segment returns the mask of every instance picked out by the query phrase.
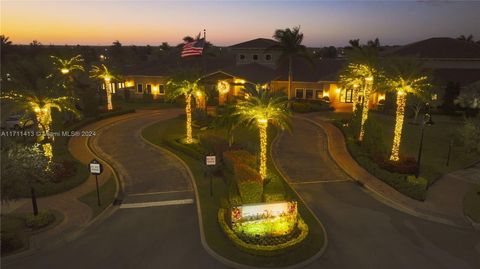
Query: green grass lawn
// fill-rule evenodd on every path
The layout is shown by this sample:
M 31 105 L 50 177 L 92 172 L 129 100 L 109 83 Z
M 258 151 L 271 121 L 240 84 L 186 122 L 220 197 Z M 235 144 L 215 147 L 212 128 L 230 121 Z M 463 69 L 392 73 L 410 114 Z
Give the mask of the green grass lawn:
M 449 172 L 461 169 L 475 161 L 480 159 L 480 155 L 469 153 L 467 148 L 458 145 L 452 146 L 451 156 L 449 166 L 446 165 L 450 141 L 458 134 L 463 126 L 463 121 L 461 117 L 454 117 L 442 115 L 433 115 L 434 125 L 426 127 L 424 134 L 423 150 L 421 162 L 421 171 L 420 175 L 426 178 L 432 183 L 442 175 Z M 405 118 L 403 133 L 400 148 L 400 156 L 409 156 L 417 158 L 421 133 L 421 125 L 413 124 L 411 119 Z M 392 145 L 394 125 L 395 123 L 393 115 L 388 115 L 370 112 L 369 118 L 373 118 L 381 125 L 384 139 L 387 147 L 390 151 Z M 351 117 L 351 113 L 335 113 L 330 112 L 322 114 L 333 119 L 346 119 Z
M 104 184 L 99 187 L 100 193 L 100 199 L 102 205 L 98 206 L 97 199 L 97 194 L 96 189 L 89 193 L 79 198 L 80 201 L 86 204 L 91 208 L 92 212 L 92 218 L 96 217 L 99 214 L 112 203 L 115 198 L 116 186 L 115 178 L 112 175 Z
M 64 216 L 60 212 L 54 211 L 48 211 L 53 213 L 54 220 L 46 226 L 33 230 L 26 225 L 26 220 L 27 216 L 31 216 L 33 213 L 21 213 L 1 214 L 1 242 L 2 246 L 1 251 L 2 256 L 19 252 L 24 250 L 28 248 L 29 244 L 29 239 L 32 234 L 39 233 L 49 229 L 55 226 L 63 221 Z
M 272 257 L 257 256 L 246 253 L 235 247 L 233 243 L 229 240 L 222 230 L 217 220 L 217 213 L 227 192 L 225 183 L 222 178 L 213 178 L 213 197 L 210 196 L 210 180 L 204 176 L 204 167 L 202 162 L 172 148 L 164 142 L 184 136 L 185 124 L 183 120 L 177 118 L 152 125 L 144 129 L 142 134 L 146 139 L 155 144 L 168 149 L 186 162 L 194 175 L 200 199 L 199 203 L 201 207 L 203 224 L 206 238 L 208 244 L 214 251 L 230 260 L 243 264 L 268 267 L 275 267 L 291 265 L 307 259 L 317 253 L 325 243 L 325 236 L 317 220 L 300 200 L 292 189 L 286 184 L 287 197 L 299 201 L 299 212 L 309 227 L 310 231 L 308 237 L 295 249 L 281 255 Z M 241 128 L 235 132 L 236 143 L 240 143 L 249 151 L 256 152 L 258 145 L 258 137 L 257 130 L 250 130 L 245 128 Z M 270 157 L 269 166 L 269 171 L 278 174 L 274 167 Z M 204 132 L 213 132 L 219 135 L 226 134 L 221 130 L 210 130 Z M 270 130 L 270 143 L 275 134 L 275 130 Z M 194 136 L 202 135 L 201 131 L 195 130 Z
M 464 213 L 474 221 L 477 223 L 480 223 L 480 186 L 475 186 L 465 195 L 464 200 Z

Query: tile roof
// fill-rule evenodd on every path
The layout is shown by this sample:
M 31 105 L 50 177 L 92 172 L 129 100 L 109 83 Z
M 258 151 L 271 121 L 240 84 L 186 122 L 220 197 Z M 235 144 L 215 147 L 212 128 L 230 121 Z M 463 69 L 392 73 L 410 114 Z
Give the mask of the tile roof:
M 240 43 L 230 46 L 230 48 L 237 49 L 241 48 L 252 49 L 266 49 L 275 45 L 276 45 L 280 44 L 276 41 L 271 39 L 262 38 L 259 38 L 255 39 Z
M 439 37 L 440 38 L 431 38 L 413 43 L 383 52 L 383 56 L 417 56 L 421 58 L 440 59 L 454 59 L 471 58 L 480 59 L 480 45 L 475 43 L 468 42 L 456 39 Z
M 338 75 L 346 63 L 345 59 L 313 59 L 311 63 L 305 59 L 300 58 L 293 61 L 293 80 L 296 81 L 308 82 L 327 81 L 334 81 L 338 80 Z M 281 80 L 284 81 L 288 80 L 288 67 L 287 63 L 280 66 L 277 72 L 278 76 L 277 80 Z

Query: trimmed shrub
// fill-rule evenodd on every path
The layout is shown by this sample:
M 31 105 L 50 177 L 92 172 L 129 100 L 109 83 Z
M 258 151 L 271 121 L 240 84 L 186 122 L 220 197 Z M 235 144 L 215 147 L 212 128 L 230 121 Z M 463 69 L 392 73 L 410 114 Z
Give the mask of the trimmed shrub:
M 302 241 L 308 236 L 309 228 L 299 215 L 298 220 L 297 228 L 299 231 L 298 236 L 294 237 L 290 240 L 286 242 L 273 245 L 262 245 L 255 243 L 248 243 L 239 238 L 235 232 L 230 228 L 226 221 L 226 209 L 220 209 L 217 216 L 219 224 L 229 239 L 233 242 L 235 246 L 244 251 L 248 253 L 256 255 L 269 256 L 273 256 L 278 255 L 284 253 L 289 250 L 293 249 L 299 246 Z
M 383 132 L 381 127 L 376 121 L 371 118 L 368 118 L 365 124 L 365 133 L 363 141 L 361 143 L 362 147 L 368 155 L 375 159 L 382 160 L 384 159 L 387 151 L 386 145 L 383 138 L 382 133 Z
M 251 181 L 249 182 L 238 182 L 238 189 L 243 203 L 247 204 L 254 203 L 258 203 L 262 202 L 263 186 L 261 182 L 257 182 Z
M 264 202 L 271 202 L 284 201 L 286 198 L 286 192 L 283 184 L 281 179 L 278 176 L 274 175 L 269 175 L 264 186 L 263 198 Z
M 392 172 L 404 174 L 414 174 L 417 170 L 418 164 L 417 166 L 417 161 L 412 157 L 408 157 L 404 158 L 401 158 L 399 162 L 394 162 L 384 159 L 377 161 L 380 167 L 389 171 Z
M 247 151 L 245 150 L 236 150 L 234 151 L 227 151 L 223 152 L 223 160 L 226 166 L 229 171 L 234 172 L 234 165 L 238 163 L 242 163 L 248 165 L 246 166 L 255 167 L 256 165 L 256 157 Z
M 29 228 L 30 228 L 34 230 L 42 228 L 48 225 L 53 222 L 55 218 L 54 214 L 48 211 L 42 211 L 44 212 L 39 212 L 37 216 L 31 215 L 26 216 L 25 219 L 25 225 Z
M 181 143 L 179 139 L 177 140 L 164 140 L 164 143 L 169 147 L 173 149 L 181 152 L 195 159 L 202 161 L 204 161 L 204 158 L 207 153 L 202 147 L 196 144 L 191 144 L 189 145 Z
M 412 195 L 410 196 L 421 198 L 418 200 L 424 200 L 426 197 L 426 192 L 428 184 L 428 180 L 422 177 L 415 178 L 417 177 L 413 176 L 407 176 L 406 181 L 408 183 L 405 188 L 406 191 Z
M 236 183 L 232 181 L 231 180 L 228 184 L 228 201 L 231 207 L 232 206 L 238 206 L 242 204 L 242 199 L 239 193 L 239 191 Z

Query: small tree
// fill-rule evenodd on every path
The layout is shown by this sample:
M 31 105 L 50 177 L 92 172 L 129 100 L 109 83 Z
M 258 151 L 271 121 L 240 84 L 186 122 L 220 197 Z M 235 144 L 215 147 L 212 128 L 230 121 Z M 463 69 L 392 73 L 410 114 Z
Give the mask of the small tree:
M 186 143 L 189 144 L 193 143 L 192 126 L 192 98 L 195 93 L 200 92 L 204 92 L 203 88 L 199 84 L 200 77 L 189 71 L 185 71 L 182 73 L 180 73 L 175 77 L 169 80 L 166 85 L 169 99 L 174 99 L 184 95 L 186 104 L 185 108 L 186 116 Z
M 90 72 L 92 78 L 100 79 L 105 83 L 105 87 L 107 98 L 107 110 L 113 110 L 112 97 L 111 80 L 115 79 L 117 77 L 103 64 L 100 65 L 102 66 L 92 66 L 92 70 Z
M 2 154 L 1 171 L 2 175 L 1 186 L 2 201 L 7 201 L 13 199 L 19 198 L 20 194 L 25 193 L 26 189 L 30 188 L 32 202 L 33 214 L 36 215 L 38 214 L 34 184 L 47 182 L 51 175 L 51 171 L 49 168 L 49 161 L 40 148 L 40 144 L 29 145 L 17 144 L 12 144 L 9 149 L 2 149 Z

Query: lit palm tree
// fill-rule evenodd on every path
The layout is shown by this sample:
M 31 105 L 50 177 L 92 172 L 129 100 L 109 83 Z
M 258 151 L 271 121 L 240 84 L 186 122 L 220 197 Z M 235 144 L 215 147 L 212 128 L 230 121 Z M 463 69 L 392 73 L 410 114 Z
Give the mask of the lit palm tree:
M 236 106 L 237 112 L 235 113 L 239 116 L 240 122 L 250 126 L 254 126 L 259 129 L 260 143 L 260 165 L 259 172 L 262 179 L 265 179 L 267 175 L 267 130 L 269 122 L 283 130 L 286 129 L 290 129 L 290 111 L 287 106 L 288 102 L 283 95 L 273 95 L 265 90 L 247 89 L 246 92 L 248 99 L 238 102 Z
M 340 84 L 347 89 L 352 89 L 352 111 L 355 112 L 357 108 L 360 88 L 361 85 L 363 85 L 364 79 L 356 73 L 357 68 L 355 64 L 349 64 L 343 71 L 340 75 Z
M 199 83 L 200 78 L 193 79 L 193 77 L 177 77 L 169 80 L 166 85 L 168 90 L 169 99 L 173 99 L 180 96 L 184 96 L 186 105 L 185 109 L 186 113 L 186 143 L 189 144 L 193 143 L 192 130 L 192 98 L 194 94 L 199 93 L 203 93 L 203 90 Z
M 107 98 L 107 109 L 109 110 L 113 110 L 112 97 L 112 91 L 110 81 L 116 78 L 116 76 L 103 64 L 100 65 L 102 66 L 92 66 L 92 70 L 90 72 L 90 76 L 93 78 L 100 79 L 105 83 L 105 87 Z
M 53 64 L 55 67 L 61 74 L 66 75 L 71 74 L 71 72 L 76 71 L 85 71 L 83 65 L 84 60 L 81 55 L 77 55 L 69 59 L 63 59 L 59 57 L 55 56 L 50 56 L 53 60 Z
M 279 57 L 280 62 L 288 62 L 288 84 L 287 93 L 288 101 L 292 100 L 291 99 L 291 91 L 293 76 L 293 59 L 296 57 L 301 57 L 305 58 L 310 61 L 312 61 L 308 54 L 305 46 L 301 44 L 303 40 L 303 33 L 300 32 L 300 27 L 293 27 L 293 29 L 287 28 L 283 30 L 281 29 L 277 29 L 272 37 L 280 43 L 278 45 L 274 45 L 266 50 L 278 49 L 282 50 L 281 51 L 280 59 Z
M 389 159 L 392 161 L 399 161 L 399 152 L 403 127 L 405 110 L 407 98 L 407 94 L 419 95 L 430 87 L 427 76 L 425 74 L 425 70 L 420 61 L 413 59 L 397 59 L 392 61 L 390 65 L 386 68 L 387 74 L 387 84 L 390 90 L 395 91 L 397 95 L 396 106 L 396 116 L 393 143 Z
M 363 92 L 363 99 L 360 131 L 358 140 L 362 141 L 363 140 L 365 129 L 365 123 L 368 118 L 369 104 L 369 100 L 374 90 L 375 79 L 381 77 L 381 72 L 379 67 L 378 56 L 378 49 L 374 47 L 366 46 L 368 47 L 356 47 L 350 52 L 349 57 L 350 65 L 352 74 L 352 79 L 355 78 L 362 80 Z

